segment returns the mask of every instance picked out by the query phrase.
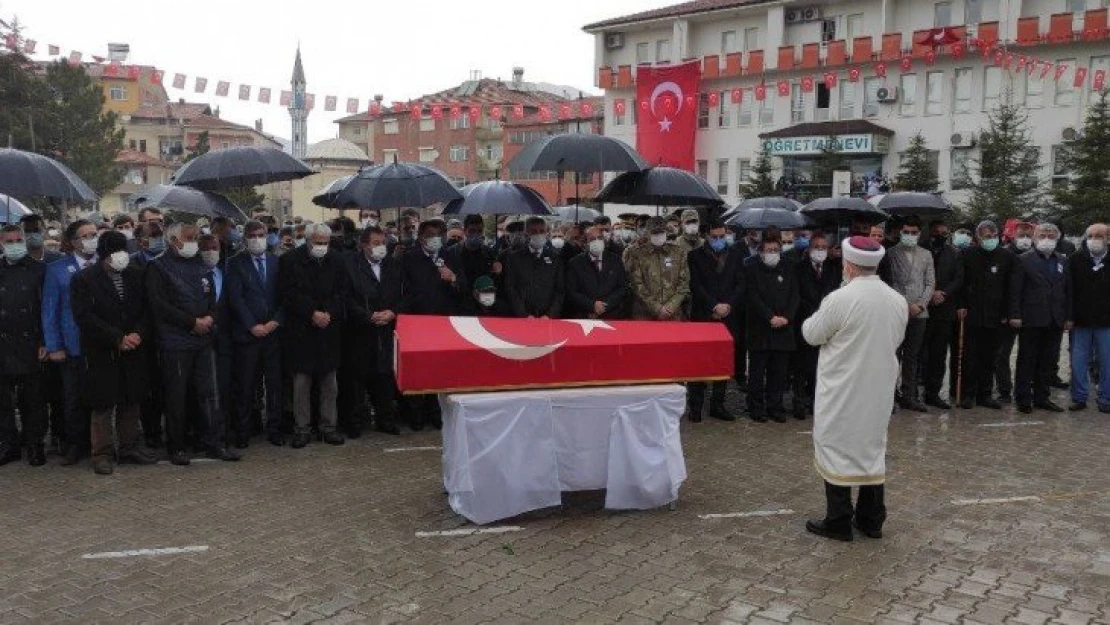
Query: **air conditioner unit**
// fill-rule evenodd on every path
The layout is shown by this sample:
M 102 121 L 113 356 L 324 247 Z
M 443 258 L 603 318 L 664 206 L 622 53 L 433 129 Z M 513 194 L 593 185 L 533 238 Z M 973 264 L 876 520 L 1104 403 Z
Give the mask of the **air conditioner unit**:
M 1073 127 L 1065 127 L 1062 132 L 1062 138 L 1066 141 L 1074 141 L 1080 138 L 1082 136 L 1082 132 Z
M 878 89 L 876 93 L 877 100 L 882 103 L 893 103 L 898 101 L 899 92 L 897 87 L 891 87 L 883 86 Z
M 785 22 L 788 24 L 792 24 L 801 23 L 803 20 L 803 14 L 802 9 L 788 9 L 785 13 Z
M 817 6 L 812 6 L 801 9 L 803 16 L 802 21 L 809 22 L 820 20 L 822 17 L 821 9 Z
M 955 149 L 961 148 L 966 149 L 974 147 L 976 143 L 976 137 L 973 133 L 963 132 L 952 134 L 950 139 L 951 147 Z
M 605 46 L 607 50 L 615 50 L 623 48 L 624 44 L 624 33 L 618 32 L 614 32 L 605 34 Z

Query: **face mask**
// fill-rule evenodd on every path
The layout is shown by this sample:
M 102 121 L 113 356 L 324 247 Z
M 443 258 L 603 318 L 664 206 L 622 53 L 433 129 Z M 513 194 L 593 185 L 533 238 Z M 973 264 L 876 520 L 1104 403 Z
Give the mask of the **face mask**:
M 487 308 L 491 307 L 495 304 L 496 300 L 496 293 L 480 293 L 478 296 L 478 300 L 481 305 Z
M 596 239 L 589 241 L 587 246 L 590 254 L 595 257 L 600 257 L 603 253 L 605 249 L 605 241 L 601 239 Z
M 147 250 L 152 253 L 158 254 L 165 250 L 165 241 L 163 237 L 155 237 L 148 240 Z
M 725 238 L 726 243 L 730 247 L 734 245 L 735 243 L 735 235 L 733 234 L 727 234 Z
M 809 239 L 805 237 L 796 237 L 794 244 L 794 248 L 803 251 L 809 248 Z
M 44 234 L 37 232 L 25 233 L 25 242 L 28 248 L 32 250 L 38 250 L 44 247 L 45 243 Z
M 909 247 L 913 247 L 918 245 L 919 239 L 919 235 L 901 234 L 900 241 L 903 246 Z
M 277 247 L 280 242 L 280 239 L 277 233 L 269 233 L 266 240 L 268 247 Z
M 468 235 L 465 240 L 465 245 L 468 249 L 472 250 L 476 250 L 480 248 L 484 241 L 483 237 L 480 235 Z
M 522 233 L 516 233 L 508 235 L 508 240 L 510 247 L 517 248 L 523 247 L 527 240 L 526 236 Z
M 562 237 L 553 237 L 551 240 L 552 247 L 556 250 L 562 250 L 565 245 L 565 239 Z
M 228 231 L 228 242 L 232 245 L 238 245 L 242 240 L 242 235 L 237 229 L 233 229 Z
M 546 246 L 548 239 L 546 234 L 538 234 L 536 235 L 531 235 L 529 239 L 529 246 L 535 251 L 541 250 Z
M 442 248 L 443 242 L 440 237 L 428 237 L 423 240 L 423 246 L 425 250 L 432 253 L 436 253 Z
M 965 249 L 969 247 L 971 243 L 971 236 L 966 233 L 961 233 L 959 232 L 954 235 L 953 240 L 953 245 L 959 249 Z
M 109 265 L 113 271 L 118 273 L 124 271 L 129 266 L 130 258 L 126 251 L 119 251 L 109 255 Z
M 219 250 L 208 250 L 200 252 L 200 256 L 207 267 L 213 268 L 218 265 L 220 258 L 220 254 Z
M 794 249 L 794 243 L 783 243 L 781 247 L 782 254 L 790 251 Z
M 97 239 L 82 239 L 80 242 L 80 248 L 82 253 L 87 256 L 91 256 L 96 253 L 97 243 L 98 243 Z
M 1038 252 L 1045 254 L 1047 254 L 1055 251 L 1057 247 L 1057 241 L 1054 239 L 1047 239 L 1038 239 L 1036 245 Z
M 200 230 L 202 235 L 207 235 L 211 234 L 211 230 L 210 227 L 202 227 Z
M 1087 242 L 1088 249 L 1093 255 L 1098 256 L 1102 255 L 1107 250 L 1107 246 L 1105 241 L 1100 239 L 1089 239 Z
M 652 234 L 650 240 L 651 244 L 656 247 L 661 247 L 666 244 L 667 240 L 667 234 Z
M 709 242 L 709 246 L 713 251 L 718 253 L 724 251 L 728 246 L 727 241 L 723 238 L 718 239 L 711 239 Z
M 699 223 L 686 223 L 683 229 L 685 234 L 689 236 L 693 236 L 698 234 L 699 228 Z
M 313 244 L 311 246 L 310 253 L 313 258 L 320 259 L 324 258 L 327 254 L 329 249 L 328 245 Z
M 377 227 L 379 220 L 371 218 L 366 218 L 361 220 L 362 228 L 373 227 Z
M 14 243 L 6 243 L 2 245 L 5 258 L 10 262 L 14 263 L 19 261 L 26 257 L 28 253 L 28 249 L 26 243 L 22 242 L 18 242 Z
M 388 249 L 386 245 L 378 245 L 371 247 L 370 252 L 371 258 L 376 261 L 380 261 L 384 259 L 388 253 Z
M 1031 249 L 1033 244 L 1031 237 L 1019 237 L 1015 239 L 1015 247 L 1020 250 L 1025 251 Z
M 307 243 L 305 238 L 297 238 L 294 242 L 296 247 L 298 248 L 303 246 Z
M 998 247 L 999 243 L 999 238 L 989 238 L 987 239 L 983 239 L 980 241 L 980 245 L 985 251 L 990 252 L 994 251 Z
M 634 239 L 634 231 L 630 229 L 625 229 L 621 231 L 621 240 L 627 243 Z
M 947 235 L 934 235 L 932 238 L 932 246 L 935 248 L 942 248 L 947 242 Z
M 129 241 L 134 238 L 134 231 L 131 229 L 122 229 L 118 231 L 124 235 L 125 239 Z
M 194 242 L 184 242 L 179 250 L 180 257 L 188 258 L 193 258 L 197 253 L 199 249 L 199 246 L 197 242 L 193 241 Z
M 249 253 L 256 256 L 264 253 L 267 249 L 267 241 L 265 237 L 251 237 L 247 239 L 247 249 Z
M 814 250 L 810 252 L 810 257 L 813 262 L 818 263 L 823 263 L 827 260 L 828 254 L 827 250 Z
M 781 258 L 781 253 L 762 253 L 761 258 L 764 264 L 769 267 L 772 268 L 776 267 L 779 263 Z

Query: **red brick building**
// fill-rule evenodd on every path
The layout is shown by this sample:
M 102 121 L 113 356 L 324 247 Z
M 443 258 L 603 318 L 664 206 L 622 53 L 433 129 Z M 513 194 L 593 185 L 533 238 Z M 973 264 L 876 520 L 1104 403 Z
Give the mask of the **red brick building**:
M 503 153 L 504 162 L 508 163 L 531 142 L 546 135 L 570 133 L 604 134 L 604 124 L 603 97 L 590 97 L 576 101 L 570 117 L 563 119 L 550 119 L 544 122 L 538 114 L 527 115 L 522 119 L 509 119 L 504 122 Z M 574 203 L 575 198 L 575 179 L 573 174 L 565 174 L 561 182 L 555 172 L 532 172 L 504 171 L 501 178 L 526 184 L 541 193 L 552 206 Z M 600 188 L 602 177 L 597 174 L 578 177 L 577 196 L 583 200 L 593 197 Z M 580 112 L 583 104 L 588 104 L 592 109 L 587 116 Z

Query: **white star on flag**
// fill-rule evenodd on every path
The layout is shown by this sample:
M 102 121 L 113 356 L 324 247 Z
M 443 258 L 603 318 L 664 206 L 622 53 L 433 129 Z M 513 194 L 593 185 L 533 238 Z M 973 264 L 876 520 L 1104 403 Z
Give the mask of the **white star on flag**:
M 659 122 L 661 132 L 669 132 L 671 128 L 672 122 L 668 117 L 664 117 L 662 121 Z

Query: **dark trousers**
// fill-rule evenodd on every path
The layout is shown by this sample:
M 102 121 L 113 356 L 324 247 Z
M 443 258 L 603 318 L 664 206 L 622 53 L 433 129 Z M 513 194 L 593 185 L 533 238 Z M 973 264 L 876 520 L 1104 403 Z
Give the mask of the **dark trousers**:
M 948 365 L 949 350 L 956 323 L 954 320 L 931 318 L 927 320 L 924 341 L 924 349 L 926 365 L 925 374 L 925 396 L 939 396 Z M 953 389 L 955 388 L 955 378 L 949 381 Z
M 965 330 L 965 354 L 962 369 L 962 380 L 961 397 L 980 401 L 991 399 L 992 381 L 1004 330 L 1001 326 L 993 327 L 976 327 L 968 326 Z
M 63 390 L 63 399 L 65 419 L 65 438 L 68 446 L 75 446 L 82 450 L 87 449 L 90 443 L 90 412 L 81 402 L 81 387 L 85 373 L 85 363 L 83 357 L 68 357 L 63 364 L 62 372 Z
M 812 410 L 815 403 L 816 387 L 816 378 L 819 349 L 805 343 L 803 339 L 799 338 L 801 347 L 791 354 L 791 373 L 793 381 L 793 409 L 796 414 L 803 414 Z
M 64 443 L 65 438 L 64 395 L 62 377 L 62 364 L 46 361 L 43 365 L 43 392 L 48 411 L 49 430 L 52 438 L 56 439 L 58 443 Z
M 224 432 L 221 440 L 225 442 L 228 440 L 229 430 L 233 427 L 235 414 L 233 399 L 234 393 L 233 360 L 232 344 L 229 339 L 217 339 L 217 345 L 215 349 L 217 410 L 219 414 L 219 421 L 223 424 Z
M 748 360 L 748 353 L 745 330 L 742 322 L 738 322 L 736 330 L 733 334 L 734 348 L 734 377 L 740 386 L 746 382 L 749 373 Z
M 727 381 L 716 381 L 709 384 L 702 382 L 691 382 L 687 384 L 688 396 L 688 402 L 692 413 L 700 414 L 702 408 L 704 404 L 707 387 L 710 387 L 710 399 L 711 405 L 715 407 L 724 405 L 727 385 Z
M 426 394 L 424 395 L 410 395 L 402 397 L 400 404 L 410 426 L 421 426 L 428 425 L 437 426 L 442 424 L 441 408 L 436 394 Z
M 393 400 L 396 390 L 396 385 L 393 374 L 388 373 L 360 371 L 358 367 L 348 374 L 346 407 L 347 416 L 340 412 L 340 423 L 351 432 L 361 430 L 362 399 L 368 395 L 374 411 L 375 423 L 378 426 L 392 425 L 395 421 L 395 412 L 393 406 Z
M 750 352 L 750 362 L 748 396 L 748 409 L 754 418 L 783 412 L 783 394 L 785 390 L 789 370 L 790 352 L 784 351 L 757 350 Z
M 856 506 L 853 507 L 851 487 L 834 485 L 826 481 L 825 485 L 827 504 L 826 524 L 832 532 L 846 534 L 852 532 L 851 522 L 854 515 L 858 525 L 869 531 L 877 531 L 881 529 L 886 519 L 886 510 L 884 500 L 884 485 L 859 486 Z
M 47 431 L 47 420 L 46 407 L 42 383 L 42 373 L 21 374 L 23 375 L 0 375 L 0 443 L 6 443 L 11 447 L 17 448 L 23 445 L 42 445 Z M 15 411 L 18 406 L 22 424 L 22 440 L 15 419 Z
M 93 458 L 112 458 L 114 449 L 113 442 L 113 420 L 115 424 L 115 437 L 118 441 L 118 450 L 122 452 L 136 450 L 139 446 L 139 434 L 140 408 L 136 403 L 132 405 L 122 405 L 102 410 L 92 410 L 91 415 L 91 454 Z
M 162 357 L 167 439 L 167 447 L 171 452 L 184 451 L 186 444 L 186 427 L 188 410 L 187 391 L 191 388 L 196 393 L 199 420 L 203 431 L 204 445 L 210 449 L 217 449 L 225 445 L 224 426 L 218 405 L 216 382 L 217 376 L 215 354 L 211 346 L 198 349 L 181 351 L 163 350 Z
M 1059 355 L 1063 329 L 1057 326 L 1041 328 L 1022 328 L 1018 335 L 1018 359 L 1014 385 L 1015 401 L 1020 405 L 1030 405 L 1050 400 L 1050 384 L 1058 369 L 1056 359 Z
M 160 443 L 163 438 L 163 412 L 165 403 L 161 375 L 149 375 L 148 380 L 148 393 L 145 398 L 140 404 L 140 418 L 143 434 L 148 439 L 154 439 Z M 160 350 L 150 349 L 147 355 L 148 370 L 152 372 L 162 371 L 161 356 Z
M 916 400 L 918 396 L 917 378 L 920 355 L 924 342 L 927 319 L 912 319 L 908 322 L 904 339 L 899 349 L 901 362 L 901 395 L 906 400 Z
M 268 336 L 263 339 L 236 344 L 234 363 L 235 392 L 233 400 L 234 410 L 233 427 L 238 436 L 248 438 L 253 434 L 255 424 L 251 423 L 256 392 L 260 381 L 264 383 L 265 403 L 265 429 L 267 434 L 279 434 L 282 415 L 282 381 L 280 344 L 276 336 Z
M 1011 365 L 1011 359 L 1018 332 L 1007 326 L 1002 329 L 999 338 L 999 346 L 994 367 L 994 377 L 998 392 L 1002 396 L 1012 397 L 1014 389 L 1013 369 Z

